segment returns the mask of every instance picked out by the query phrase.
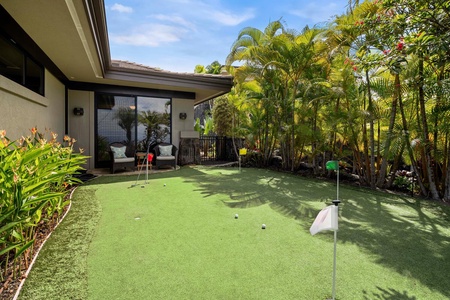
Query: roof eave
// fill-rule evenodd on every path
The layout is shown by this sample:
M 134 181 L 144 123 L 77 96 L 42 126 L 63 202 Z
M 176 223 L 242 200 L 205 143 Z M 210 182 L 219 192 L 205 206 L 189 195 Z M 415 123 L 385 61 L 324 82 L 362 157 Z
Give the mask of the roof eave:
M 230 90 L 233 85 L 233 78 L 230 76 L 213 77 L 195 76 L 195 74 L 190 75 L 186 74 L 179 74 L 167 72 L 137 70 L 124 68 L 111 67 L 106 71 L 105 78 L 110 79 L 153 83 L 159 85 L 170 85 L 180 87 L 191 87 L 221 90 L 223 89 Z

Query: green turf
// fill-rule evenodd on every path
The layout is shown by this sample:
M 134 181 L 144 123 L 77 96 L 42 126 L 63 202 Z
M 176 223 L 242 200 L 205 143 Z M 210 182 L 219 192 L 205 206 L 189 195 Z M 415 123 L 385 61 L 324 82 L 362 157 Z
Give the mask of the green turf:
M 185 168 L 177 171 L 151 175 L 148 185 L 129 188 L 137 178 L 133 176 L 102 177 L 80 187 L 75 193 L 71 212 L 51 238 L 30 275 L 20 299 L 322 299 L 331 298 L 333 251 L 333 232 L 323 232 L 311 237 L 309 228 L 318 212 L 336 197 L 336 183 L 312 180 L 268 170 L 223 168 Z M 340 186 L 341 201 L 337 251 L 336 299 L 450 299 L 450 290 L 447 286 L 450 281 L 450 212 L 448 207 L 414 199 Z M 263 222 L 268 226 L 265 230 L 261 229 Z

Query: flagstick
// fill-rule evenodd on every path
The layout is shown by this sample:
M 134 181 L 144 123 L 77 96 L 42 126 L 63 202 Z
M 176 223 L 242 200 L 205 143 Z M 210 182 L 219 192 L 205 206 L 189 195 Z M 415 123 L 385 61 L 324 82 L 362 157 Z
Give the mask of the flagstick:
M 339 200 L 339 166 L 338 164 L 337 173 L 337 196 L 336 200 L 340 201 Z
M 336 282 L 336 247 L 337 235 L 337 231 L 334 231 L 334 253 L 333 270 L 333 275 L 332 292 L 332 300 L 335 300 L 335 294 L 336 286 L 335 288 Z
M 332 300 L 335 300 L 336 286 L 336 263 L 337 243 L 337 230 L 335 230 L 334 233 L 334 249 L 333 268 L 333 274 L 332 293 Z M 339 165 L 337 168 L 337 196 L 336 200 L 333 201 L 333 204 L 335 204 L 335 206 L 338 206 L 340 202 L 339 197 Z
M 146 166 L 146 179 L 145 184 L 148 184 L 148 168 L 149 166 L 148 155 L 147 153 Z
M 337 230 L 335 230 L 334 233 L 334 248 L 333 267 L 333 273 L 332 292 L 332 300 L 335 300 L 336 286 L 336 265 L 337 241 Z M 339 200 L 335 200 L 334 199 L 333 204 L 338 207 L 338 205 L 340 202 Z

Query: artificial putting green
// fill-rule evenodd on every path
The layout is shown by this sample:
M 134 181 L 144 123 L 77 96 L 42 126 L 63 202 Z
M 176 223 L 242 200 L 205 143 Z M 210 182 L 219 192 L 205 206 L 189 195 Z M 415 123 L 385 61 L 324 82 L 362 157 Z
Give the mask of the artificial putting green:
M 320 299 L 332 298 L 333 232 L 323 232 L 311 237 L 309 228 L 318 212 L 336 198 L 336 183 L 308 179 L 267 170 L 226 168 L 184 167 L 177 171 L 150 175 L 148 184 L 142 179 L 137 187 L 131 187 L 135 182 L 136 176 L 100 177 L 78 188 L 74 195 L 72 210 L 46 245 L 27 281 L 19 299 Z M 450 224 L 448 207 L 408 197 L 389 195 L 361 189 L 340 186 L 341 200 L 337 252 L 336 299 L 449 299 L 450 295 L 447 285 L 450 280 Z M 260 228 L 263 223 L 267 225 L 266 229 Z

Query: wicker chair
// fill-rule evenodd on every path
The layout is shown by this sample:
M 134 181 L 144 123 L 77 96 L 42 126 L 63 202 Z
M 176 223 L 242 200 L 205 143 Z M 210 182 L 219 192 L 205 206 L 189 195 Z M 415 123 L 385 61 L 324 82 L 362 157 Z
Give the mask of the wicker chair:
M 114 174 L 116 170 L 129 168 L 133 170 L 134 170 L 135 166 L 135 157 L 133 156 L 131 157 L 127 151 L 127 147 L 123 143 L 117 142 L 109 144 L 110 152 L 109 150 L 111 161 L 111 173 Z
M 178 151 L 177 147 L 171 144 L 163 143 L 157 145 L 154 149 L 155 155 L 155 165 L 158 169 L 162 166 L 172 166 L 175 170 L 177 163 L 177 151 Z

